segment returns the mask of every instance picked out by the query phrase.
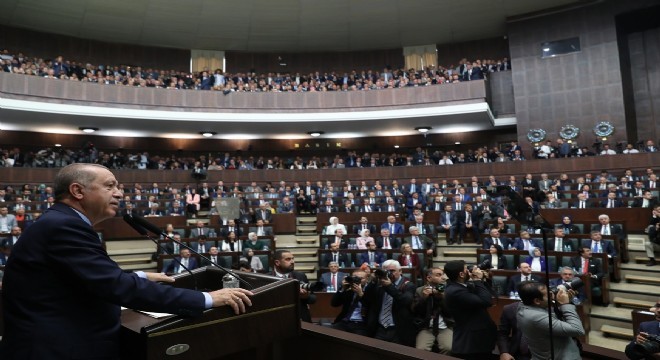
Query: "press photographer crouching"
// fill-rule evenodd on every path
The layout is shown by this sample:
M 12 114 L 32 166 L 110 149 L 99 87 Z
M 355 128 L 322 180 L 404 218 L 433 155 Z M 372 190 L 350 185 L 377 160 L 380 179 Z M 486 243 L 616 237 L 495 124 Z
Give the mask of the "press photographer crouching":
M 660 359 L 660 304 L 656 304 L 654 308 L 655 320 L 643 322 L 640 325 L 634 340 L 626 346 L 625 353 L 629 359 L 633 360 Z
M 554 359 L 569 360 L 581 360 L 579 341 L 575 338 L 584 335 L 585 331 L 575 308 L 571 301 L 572 291 L 568 291 L 562 286 L 558 286 L 556 293 L 549 291 L 544 284 L 534 281 L 526 281 L 519 285 L 518 292 L 523 304 L 518 308 L 517 319 L 518 326 L 527 342 L 533 359 L 551 359 L 551 339 L 554 351 Z M 554 307 L 552 314 L 552 334 L 550 334 L 547 309 L 549 305 Z
M 426 271 L 426 284 L 417 288 L 415 294 L 415 298 L 413 307 L 414 321 L 415 325 L 419 331 L 416 338 L 416 348 L 443 354 L 450 354 L 452 349 L 453 327 L 453 319 L 451 319 L 444 303 L 444 294 L 446 283 L 446 277 L 442 268 L 431 268 Z
M 361 270 L 352 272 L 352 276 L 347 276 L 342 279 L 342 288 L 332 296 L 331 302 L 331 306 L 336 307 L 343 307 L 332 325 L 333 328 L 360 335 L 367 336 L 366 316 L 363 312 L 364 308 L 362 304 L 362 299 L 364 295 L 364 291 L 367 284 L 367 274 Z

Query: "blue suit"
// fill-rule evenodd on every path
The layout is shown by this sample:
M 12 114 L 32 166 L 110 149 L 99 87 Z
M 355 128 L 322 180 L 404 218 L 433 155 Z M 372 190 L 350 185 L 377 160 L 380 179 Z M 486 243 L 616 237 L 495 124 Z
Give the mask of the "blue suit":
M 403 234 L 404 232 L 403 226 L 399 223 L 390 224 L 387 222 L 381 225 L 381 229 L 382 229 L 386 228 L 391 229 L 392 226 L 394 229 L 394 231 L 390 230 L 390 234 L 392 235 L 397 234 Z
M 634 334 L 639 334 L 639 332 L 645 332 L 651 335 L 660 335 L 660 327 L 657 320 L 648 321 L 640 323 L 639 330 Z M 638 360 L 647 359 L 644 355 L 635 350 L 635 339 L 625 347 L 625 353 L 628 357 L 628 359 Z
M 3 283 L 3 294 L 5 333 L 1 344 L 0 357 L 4 360 L 23 359 L 119 359 L 120 306 L 146 310 L 184 315 L 200 315 L 205 306 L 204 295 L 200 292 L 166 286 L 142 279 L 137 274 L 124 272 L 108 255 L 93 228 L 70 207 L 63 204 L 56 204 L 22 234 L 22 238 L 13 249 L 6 268 Z
M 386 258 L 384 254 L 379 252 L 374 252 L 374 262 L 380 265 L 386 260 Z M 369 263 L 369 256 L 368 252 L 366 252 L 360 254 L 358 262 L 358 263 L 355 265 L 360 266 L 365 263 Z

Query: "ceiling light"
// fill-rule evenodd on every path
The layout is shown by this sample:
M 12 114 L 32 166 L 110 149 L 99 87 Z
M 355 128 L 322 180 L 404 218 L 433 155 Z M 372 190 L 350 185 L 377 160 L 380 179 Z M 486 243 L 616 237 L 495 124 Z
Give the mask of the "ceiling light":
M 455 145 L 459 145 L 462 143 L 460 141 L 456 141 L 455 144 Z
M 54 144 L 55 147 L 61 147 L 62 145 L 58 143 Z
M 549 52 L 550 50 L 550 48 L 546 48 L 548 47 L 544 48 L 543 49 L 544 52 Z
M 323 134 L 325 133 L 322 131 L 309 131 L 311 132 L 306 133 L 313 137 L 318 137 Z
M 204 132 L 200 132 L 201 135 L 205 137 L 211 137 L 217 134 L 216 132 L 206 131 Z
M 393 147 L 397 149 L 401 147 L 398 145 L 394 145 L 395 146 Z
M 91 127 L 79 127 L 79 131 L 80 130 L 86 133 L 92 133 L 99 130 L 99 128 Z
M 415 130 L 419 131 L 421 133 L 426 133 L 432 129 L 432 127 L 428 126 L 424 126 L 422 127 L 416 127 Z

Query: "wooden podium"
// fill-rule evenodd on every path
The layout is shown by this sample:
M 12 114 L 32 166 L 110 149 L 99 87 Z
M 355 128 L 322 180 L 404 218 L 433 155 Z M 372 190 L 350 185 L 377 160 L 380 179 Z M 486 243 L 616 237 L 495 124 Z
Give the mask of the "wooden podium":
M 299 336 L 300 332 L 299 308 L 299 283 L 295 280 L 284 280 L 260 274 L 236 272 L 239 277 L 253 285 L 252 306 L 243 314 L 237 316 L 229 306 L 206 310 L 202 316 L 190 318 L 174 315 L 158 319 L 134 310 L 128 309 L 122 311 L 121 320 L 122 359 L 129 360 L 193 359 L 197 360 L 216 359 L 229 355 L 254 352 L 258 348 L 262 349 L 276 341 Z M 194 278 L 189 274 L 178 274 L 174 286 L 185 288 L 197 288 L 202 291 L 210 291 L 222 288 L 222 279 L 224 272 L 218 268 L 210 266 L 193 270 Z M 244 284 L 240 285 L 244 288 L 250 288 Z

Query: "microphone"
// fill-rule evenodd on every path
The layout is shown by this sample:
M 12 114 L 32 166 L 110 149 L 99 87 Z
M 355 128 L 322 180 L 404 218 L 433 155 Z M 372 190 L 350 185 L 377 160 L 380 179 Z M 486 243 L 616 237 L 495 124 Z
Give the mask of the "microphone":
M 126 222 L 126 217 L 130 217 L 131 221 L 133 221 L 137 226 L 141 227 L 146 230 L 157 235 L 161 235 L 169 239 L 183 247 L 189 250 L 196 255 L 222 270 L 224 273 L 229 274 L 235 278 L 240 282 L 244 284 L 250 288 L 248 289 L 254 289 L 254 286 L 234 273 L 231 269 L 228 269 L 212 261 L 207 257 L 198 252 L 187 245 L 181 242 L 174 239 L 167 234 L 163 231 L 157 226 L 149 222 L 145 219 L 141 217 L 137 216 L 132 216 L 125 215 L 124 219 Z
M 189 273 L 192 278 L 194 282 L 194 287 L 197 291 L 197 280 L 195 276 L 189 268 L 183 265 L 183 264 L 173 253 L 169 252 L 167 248 L 161 245 L 156 239 L 149 235 L 146 229 L 140 225 L 137 224 L 132 216 L 126 213 L 123 217 L 124 221 L 127 223 L 140 234 L 148 238 L 156 243 L 157 247 L 162 249 L 169 255 L 175 256 L 173 258 L 174 262 L 175 261 L 184 269 Z

